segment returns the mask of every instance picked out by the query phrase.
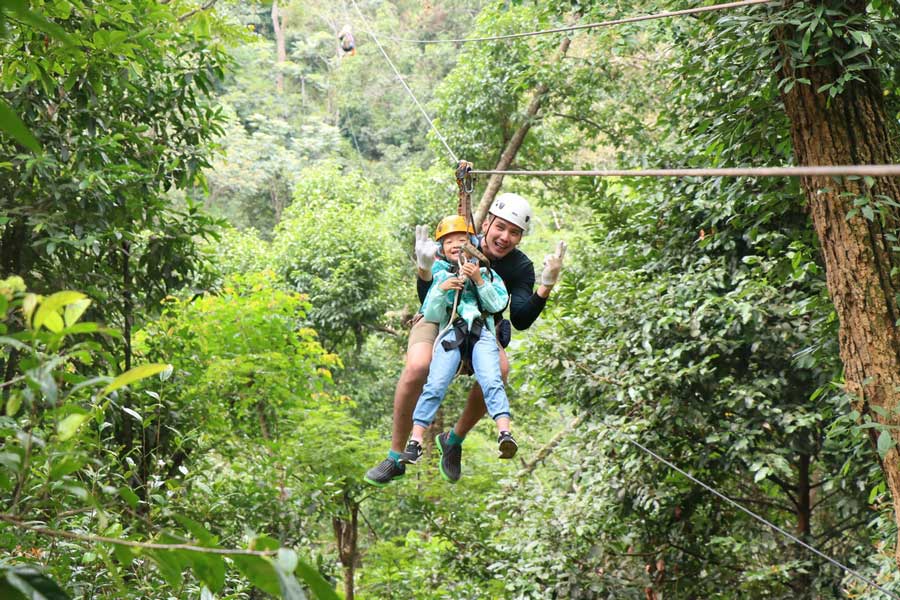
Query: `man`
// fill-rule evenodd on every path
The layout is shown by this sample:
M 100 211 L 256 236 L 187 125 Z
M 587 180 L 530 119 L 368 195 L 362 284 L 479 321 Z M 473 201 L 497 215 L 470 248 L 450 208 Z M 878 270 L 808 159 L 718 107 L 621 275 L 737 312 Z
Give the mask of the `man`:
M 559 242 L 556 253 L 546 256 L 538 290 L 534 292 L 535 277 L 533 263 L 517 246 L 531 225 L 532 211 L 527 201 L 517 194 L 503 193 L 495 199 L 482 226 L 480 249 L 491 261 L 491 266 L 504 281 L 510 296 L 510 321 L 516 329 L 523 330 L 531 326 L 540 314 L 559 276 L 566 248 L 565 242 Z M 405 474 L 405 466 L 400 459 L 412 428 L 412 413 L 428 374 L 433 345 L 438 332 L 437 325 L 418 319 L 410 333 L 405 367 L 395 388 L 391 450 L 387 458 L 367 472 L 364 479 L 374 485 L 384 485 Z M 437 440 L 441 458 L 441 473 L 452 484 L 461 477 L 461 453 L 463 439 L 484 415 L 486 411 L 481 388 L 476 384 L 471 389 L 461 416 L 451 431 L 441 433 Z M 436 246 L 427 236 L 427 229 L 417 226 L 416 256 L 417 260 L 417 289 L 420 300 L 424 300 L 431 283 L 431 268 L 435 258 Z M 508 376 L 509 364 L 505 351 L 500 350 L 500 363 L 503 380 Z

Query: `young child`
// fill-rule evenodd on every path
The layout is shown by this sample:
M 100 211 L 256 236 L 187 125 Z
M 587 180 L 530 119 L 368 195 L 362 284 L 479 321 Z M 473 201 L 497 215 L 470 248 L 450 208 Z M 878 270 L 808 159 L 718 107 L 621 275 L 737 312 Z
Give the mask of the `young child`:
M 413 428 L 409 443 L 400 457 L 400 462 L 415 464 L 422 453 L 421 444 L 425 430 L 431 424 L 461 361 L 460 342 L 461 334 L 478 336 L 472 350 L 471 364 L 476 378 L 482 389 L 488 413 L 496 422 L 498 429 L 499 458 L 511 459 L 517 451 L 517 445 L 510 432 L 510 408 L 501 375 L 498 345 L 494 335 L 493 314 L 502 311 L 507 305 L 509 298 L 505 285 L 496 273 L 473 262 L 467 262 L 461 248 L 470 240 L 471 228 L 462 216 L 450 216 L 442 219 L 435 232 L 435 239 L 440 245 L 438 257 L 432 269 L 433 281 L 421 309 L 424 320 L 440 324 L 440 332 L 436 341 L 427 379 L 413 414 Z M 455 302 L 459 319 L 455 324 L 450 323 Z

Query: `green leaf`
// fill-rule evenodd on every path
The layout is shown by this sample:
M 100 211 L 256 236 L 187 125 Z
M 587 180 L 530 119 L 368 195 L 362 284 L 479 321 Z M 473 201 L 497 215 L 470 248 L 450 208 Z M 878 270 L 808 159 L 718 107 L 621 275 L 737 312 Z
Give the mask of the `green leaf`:
M 895 443 L 889 431 L 885 429 L 879 435 L 877 442 L 877 449 L 882 458 L 884 458 L 889 450 L 895 445 Z
M 84 300 L 86 296 L 80 292 L 68 291 L 62 291 L 51 295 L 43 300 L 37 310 L 32 323 L 32 327 L 37 330 L 41 328 L 49 318 L 55 316 L 57 321 L 53 324 L 58 327 L 52 330 L 57 331 L 63 329 L 63 323 L 61 318 L 58 313 L 60 309 L 70 304 Z
M 249 555 L 236 555 L 231 557 L 238 570 L 247 578 L 251 584 L 269 594 L 276 596 L 280 593 L 281 589 L 279 581 L 279 576 L 272 561 L 265 557 Z
M 177 514 L 172 517 L 179 523 L 202 545 L 212 547 L 217 544 L 217 539 L 201 524 L 181 514 Z
M 221 590 L 225 582 L 225 563 L 223 557 L 219 555 L 199 552 L 195 551 L 175 551 L 178 552 L 183 552 L 190 562 L 195 575 L 201 581 L 214 592 L 217 593 Z
M 18 590 L 14 588 L 4 579 L 0 579 L 0 598 L 7 600 L 29 600 L 29 598 L 24 595 Z
M 128 504 L 131 508 L 136 509 L 138 506 L 140 501 L 138 496 L 127 486 L 123 486 L 118 489 L 119 494 Z
M 340 600 L 340 598 L 335 590 L 321 574 L 316 568 L 299 559 L 295 572 L 304 582 L 310 589 L 318 600 Z
M 22 21 L 37 29 L 45 32 L 66 45 L 74 47 L 77 46 L 76 40 L 66 32 L 63 28 L 28 9 L 27 3 L 23 0 L 3 0 L 3 7 L 12 12 Z
M 86 298 L 72 303 L 66 306 L 64 314 L 65 327 L 72 327 L 81 317 L 85 311 L 90 306 L 91 302 L 90 298 Z
M 184 558 L 181 553 L 171 550 L 154 550 L 147 553 L 156 564 L 161 575 L 168 585 L 174 588 L 180 587 L 182 583 L 182 573 L 189 564 Z
M 7 401 L 5 409 L 5 414 L 10 417 L 14 417 L 18 412 L 22 402 L 22 396 L 18 393 L 12 393 Z
M 101 391 L 100 398 L 104 397 L 111 392 L 145 378 L 150 377 L 167 369 L 170 366 L 166 364 L 148 364 L 135 367 L 117 377 Z
M 13 111 L 9 105 L 0 97 L 0 130 L 6 133 L 13 139 L 33 152 L 37 153 L 41 152 L 41 147 L 37 139 L 33 136 L 24 123 Z
M 61 420 L 57 425 L 57 432 L 60 441 L 65 441 L 69 439 L 75 434 L 82 424 L 91 418 L 91 414 L 72 414 Z
M 67 454 L 60 457 L 60 459 L 54 462 L 50 470 L 49 477 L 51 481 L 57 480 L 80 469 L 86 464 L 87 460 L 82 456 Z
M 141 554 L 141 549 L 136 547 L 128 546 L 121 544 L 113 544 L 113 553 L 120 564 L 125 567 L 129 567 L 135 558 Z
M 275 569 L 278 579 L 282 600 L 306 600 L 306 595 L 295 577 L 290 573 L 284 571 L 276 566 Z
M 802 40 L 801 45 L 801 54 L 805 55 L 809 49 L 811 38 L 812 33 L 812 29 L 808 29 L 805 34 Z
M 69 600 L 69 596 L 51 579 L 34 568 L 25 566 L 16 566 L 8 568 L 0 568 L 0 582 L 4 577 L 8 586 L 22 594 L 24 598 L 36 600 Z M 0 592 L 5 588 L 0 587 Z
M 298 564 L 298 558 L 296 553 L 294 550 L 287 548 L 279 548 L 277 554 L 276 563 L 279 568 L 288 573 L 292 573 L 296 568 Z

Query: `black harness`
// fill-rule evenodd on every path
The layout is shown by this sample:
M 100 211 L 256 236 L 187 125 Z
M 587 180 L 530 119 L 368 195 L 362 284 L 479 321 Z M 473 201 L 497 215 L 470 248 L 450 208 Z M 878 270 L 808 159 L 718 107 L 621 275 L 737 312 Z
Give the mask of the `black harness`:
M 459 349 L 461 360 L 458 372 L 466 375 L 470 375 L 474 373 L 472 365 L 472 353 L 475 345 L 480 340 L 480 336 L 484 326 L 484 322 L 480 319 L 475 319 L 470 330 L 466 321 L 461 318 L 457 318 L 452 325 L 453 330 L 455 333 L 455 340 L 444 340 L 440 343 L 446 352 L 455 349 Z

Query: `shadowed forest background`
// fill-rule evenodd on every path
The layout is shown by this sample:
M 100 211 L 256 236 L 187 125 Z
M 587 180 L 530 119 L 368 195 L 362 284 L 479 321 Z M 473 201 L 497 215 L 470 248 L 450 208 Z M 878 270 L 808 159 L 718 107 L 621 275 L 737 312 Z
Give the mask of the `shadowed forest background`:
M 900 413 L 890 401 L 868 402 L 867 379 L 846 381 L 839 325 L 824 262 L 834 243 L 819 226 L 829 219 L 876 228 L 895 262 L 899 197 L 886 182 L 852 177 L 817 190 L 795 178 L 505 178 L 502 188 L 530 199 L 537 222 L 520 246 L 537 267 L 559 239 L 569 242 L 564 272 L 536 326 L 512 336 L 509 394 L 520 451 L 515 462 L 497 461 L 492 423 L 485 419 L 464 443 L 462 480 L 453 487 L 440 478 L 434 449 L 400 481 L 378 490 L 361 478 L 388 451 L 394 386 L 403 364 L 409 320 L 416 310 L 414 228 L 456 212 L 455 164 L 387 65 L 351 1 L 36 0 L 0 3 L 0 198 L 0 598 L 573 598 L 686 599 L 887 597 L 725 503 L 628 443 L 635 439 L 736 501 L 898 594 L 895 473 Z M 897 163 L 899 27 L 895 2 L 788 2 L 569 33 L 491 42 L 416 44 L 393 39 L 441 40 L 522 32 L 689 7 L 682 2 L 360 1 L 359 7 L 454 152 L 480 169 L 492 169 L 518 131 L 527 128 L 511 169 L 779 166 L 817 158 L 796 117 L 843 106 L 871 96 L 885 120 L 847 116 L 847 129 Z M 445 428 L 459 415 L 470 379 L 454 382 L 440 417 Z M 817 214 L 815 195 L 848 203 L 838 217 Z M 346 25 L 354 32 L 356 53 L 343 52 L 337 36 Z M 851 124 L 869 122 L 880 138 Z

